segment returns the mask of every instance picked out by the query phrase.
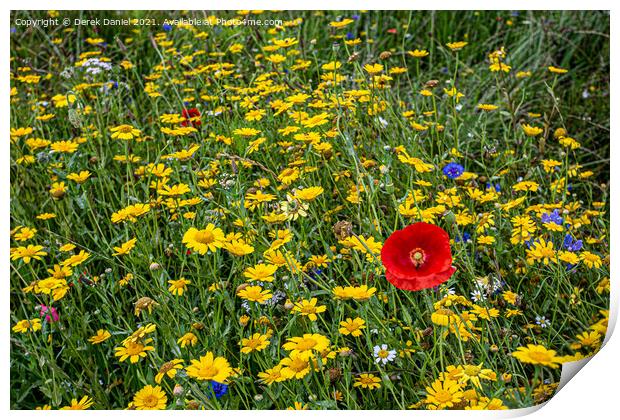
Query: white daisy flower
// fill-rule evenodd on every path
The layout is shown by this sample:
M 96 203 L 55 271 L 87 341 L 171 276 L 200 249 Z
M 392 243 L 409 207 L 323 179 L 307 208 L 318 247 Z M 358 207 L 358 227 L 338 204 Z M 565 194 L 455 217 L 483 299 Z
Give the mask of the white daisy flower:
M 396 356 L 396 350 L 388 350 L 387 344 L 383 344 L 380 346 L 374 346 L 373 353 L 374 358 L 376 363 L 383 363 L 384 365 L 394 360 Z

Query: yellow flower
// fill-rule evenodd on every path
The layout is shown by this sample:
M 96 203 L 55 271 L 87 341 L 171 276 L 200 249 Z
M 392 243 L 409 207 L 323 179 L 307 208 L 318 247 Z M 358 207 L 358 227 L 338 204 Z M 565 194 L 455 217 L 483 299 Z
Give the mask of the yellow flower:
M 15 260 L 20 259 L 24 261 L 24 263 L 29 264 L 32 259 L 42 260 L 41 256 L 45 256 L 48 254 L 42 250 L 44 246 L 36 245 L 28 245 L 25 247 L 10 248 L 10 256 L 11 260 Z
M 544 346 L 540 345 L 528 344 L 527 347 L 518 347 L 516 351 L 512 353 L 512 356 L 516 358 L 523 363 L 546 366 L 552 368 L 557 368 L 560 361 L 560 358 L 556 356 L 556 352 L 553 350 L 547 350 Z
M 461 41 L 457 41 L 459 42 L 454 42 L 448 43 L 445 45 L 453 51 L 458 51 L 465 47 L 468 43 L 469 42 Z
M 66 266 L 73 267 L 79 265 L 85 261 L 90 257 L 90 253 L 83 251 L 85 250 L 79 250 L 81 251 L 77 254 L 73 255 L 62 262 L 61 263 L 62 266 Z
M 369 390 L 381 388 L 381 379 L 372 374 L 368 374 L 364 373 L 357 376 L 353 385 L 355 387 L 360 387 L 364 389 L 371 389 Z
M 139 136 L 142 130 L 137 129 L 130 125 L 124 124 L 111 128 L 110 130 L 112 133 L 111 137 L 114 139 L 126 140 L 130 140 L 134 138 Z
M 183 359 L 174 359 L 164 363 L 160 368 L 155 378 L 155 383 L 160 384 L 164 376 L 168 376 L 169 378 L 174 379 L 178 371 L 179 370 L 183 369 Z
M 263 303 L 265 302 L 273 296 L 269 290 L 263 290 L 261 286 L 248 286 L 238 292 L 236 295 L 243 299 L 254 302 Z
M 278 270 L 278 266 L 270 264 L 258 264 L 253 267 L 247 268 L 244 272 L 244 276 L 251 281 L 273 282 L 274 278 L 273 274 Z
M 317 298 L 312 298 L 309 300 L 303 299 L 302 301 L 295 304 L 292 311 L 301 313 L 301 315 L 306 316 L 312 321 L 318 320 L 316 314 L 321 313 L 326 311 L 326 305 L 316 306 L 317 302 Z
M 191 365 L 186 368 L 187 376 L 201 380 L 210 380 L 223 383 L 232 375 L 232 370 L 227 360 L 222 357 L 214 357 L 213 352 L 207 352 L 205 356 L 200 356 L 199 360 L 193 359 L 190 361 Z
M 494 243 L 495 243 L 495 238 L 492 236 L 484 235 L 477 237 L 477 242 L 482 245 L 490 245 Z
M 246 354 L 250 353 L 254 351 L 260 351 L 266 348 L 270 343 L 267 335 L 263 335 L 259 333 L 256 333 L 248 338 L 243 338 L 240 343 L 242 347 L 241 348 L 242 353 Z
M 83 410 L 87 409 L 93 405 L 94 403 L 92 399 L 88 396 L 83 396 L 79 402 L 78 401 L 77 399 L 72 399 L 70 404 L 71 405 L 60 408 L 62 410 Z
M 588 251 L 585 251 L 580 253 L 579 257 L 582 262 L 589 268 L 597 268 L 595 269 L 601 268 L 602 264 L 602 260 L 601 257 Z
M 166 409 L 167 398 L 165 393 L 160 386 L 147 385 L 134 395 L 133 406 L 138 410 L 162 410 Z
M 311 201 L 313 200 L 324 192 L 324 189 L 319 186 L 317 187 L 311 187 L 297 190 L 293 196 L 296 199 L 306 201 Z
M 192 283 L 184 278 L 180 278 L 179 280 L 170 280 L 167 282 L 171 285 L 168 290 L 169 290 L 173 295 L 182 296 L 185 291 L 187 291 L 187 285 Z
M 340 21 L 333 21 L 329 24 L 331 27 L 339 29 L 345 27 L 354 22 L 354 20 L 347 18 L 344 19 Z
M 491 111 L 495 110 L 499 108 L 497 105 L 489 104 L 478 104 L 476 108 L 485 111 Z
M 18 232 L 17 232 L 13 235 L 14 239 L 21 242 L 21 241 L 25 241 L 34 237 L 38 229 L 26 227 L 20 227 Z
M 356 319 L 348 318 L 344 321 L 341 321 L 339 325 L 340 325 L 339 332 L 344 335 L 350 335 L 354 337 L 358 337 L 358 336 L 362 335 L 362 329 L 366 328 L 364 320 L 358 317 L 354 318 Z
M 153 339 L 147 339 L 143 341 L 138 341 L 134 342 L 129 340 L 124 342 L 123 346 L 115 348 L 115 356 L 119 358 L 120 362 L 122 362 L 129 358 L 130 362 L 133 364 L 138 362 L 141 358 L 145 358 L 147 355 L 147 351 L 151 351 L 154 350 L 154 346 L 148 345 Z
M 543 129 L 538 127 L 531 126 L 527 124 L 522 124 L 521 126 L 523 131 L 526 135 L 530 137 L 534 137 L 540 135 L 543 131 Z
M 281 369 L 281 374 L 287 379 L 302 379 L 309 373 L 312 368 L 313 361 L 311 354 L 308 352 L 296 352 L 280 361 Z
M 82 171 L 78 173 L 72 173 L 67 176 L 67 179 L 71 180 L 79 184 L 81 184 L 85 182 L 91 175 L 92 174 L 88 171 Z
M 163 188 L 157 190 L 158 194 L 166 196 L 177 196 L 185 194 L 185 193 L 190 192 L 190 188 L 187 184 L 179 183 L 181 184 L 170 186 L 164 185 Z
M 187 346 L 193 346 L 197 343 L 198 339 L 196 335 L 190 332 L 189 332 L 180 337 L 177 341 L 177 343 L 180 344 L 181 348 L 185 348 Z
M 455 381 L 447 379 L 443 381 L 436 379 L 431 385 L 426 387 L 427 396 L 425 402 L 430 406 L 427 408 L 438 409 L 450 408 L 462 401 L 463 395 L 461 386 Z
M 37 318 L 30 320 L 22 320 L 16 323 L 11 329 L 15 332 L 24 334 L 30 331 L 35 332 L 42 329 L 41 320 Z
M 50 147 L 54 152 L 63 153 L 74 153 L 77 149 L 79 145 L 77 142 L 69 141 L 59 141 L 52 143 Z
M 320 334 L 305 334 L 301 337 L 294 337 L 287 339 L 287 342 L 282 346 L 285 350 L 295 352 L 309 352 L 313 350 L 321 353 L 328 349 L 330 342 L 328 338 Z
M 281 382 L 287 379 L 281 372 L 282 368 L 281 364 L 274 367 L 258 373 L 258 378 L 259 376 L 261 382 L 267 385 L 271 385 L 273 383 Z
M 425 57 L 429 55 L 429 52 L 426 50 L 420 50 L 416 49 L 412 51 L 408 51 L 407 54 L 413 57 L 417 58 L 421 58 Z
M 551 73 L 559 74 L 563 74 L 568 72 L 568 70 L 566 69 L 561 68 L 552 66 L 549 66 L 548 69 Z
M 215 252 L 217 248 L 221 248 L 223 246 L 224 234 L 220 228 L 216 228 L 213 224 L 209 223 L 206 228 L 199 230 L 193 227 L 188 230 L 184 235 L 182 241 L 186 246 L 202 255 L 206 254 L 208 251 Z
M 113 247 L 113 248 L 115 252 L 111 254 L 114 256 L 125 255 L 127 254 L 134 248 L 138 238 L 134 238 L 124 243 L 119 247 Z
M 99 329 L 96 334 L 87 340 L 93 344 L 99 344 L 105 341 L 111 337 L 111 335 L 108 331 L 103 329 Z
M 535 261 L 543 261 L 544 265 L 548 265 L 550 261 L 553 262 L 556 256 L 553 245 L 553 242 L 541 240 L 543 241 L 535 241 L 527 251 L 527 261 L 531 264 Z
M 370 74 L 375 74 L 379 73 L 383 71 L 384 67 L 382 64 L 378 63 L 374 64 L 367 64 L 364 66 L 364 70 L 365 70 Z
M 243 240 L 233 240 L 224 244 L 224 248 L 232 254 L 236 256 L 243 256 L 251 253 L 254 251 L 254 247 L 248 244 Z

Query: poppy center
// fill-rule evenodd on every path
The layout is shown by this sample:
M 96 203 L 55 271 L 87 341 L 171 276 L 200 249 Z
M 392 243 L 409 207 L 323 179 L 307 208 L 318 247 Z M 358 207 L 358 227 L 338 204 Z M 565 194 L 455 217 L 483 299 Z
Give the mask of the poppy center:
M 418 268 L 424 264 L 425 260 L 425 255 L 424 251 L 420 248 L 414 248 L 410 253 L 409 255 L 412 262 L 415 267 Z

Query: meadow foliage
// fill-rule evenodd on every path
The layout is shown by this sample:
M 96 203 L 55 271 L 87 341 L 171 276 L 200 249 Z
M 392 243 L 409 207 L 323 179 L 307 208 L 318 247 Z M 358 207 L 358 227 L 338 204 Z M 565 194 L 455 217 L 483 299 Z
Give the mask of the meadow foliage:
M 357 12 L 349 11 L 93 12 L 17 11 L 12 18 L 156 19 L 157 25 L 15 27 L 11 34 L 11 203 L 11 407 L 17 409 L 505 409 L 533 406 L 553 396 L 563 364 L 595 353 L 605 337 L 609 312 L 609 14 L 602 12 Z M 272 20 L 269 26 L 216 24 L 217 17 Z M 213 25 L 163 24 L 164 18 L 204 19 Z

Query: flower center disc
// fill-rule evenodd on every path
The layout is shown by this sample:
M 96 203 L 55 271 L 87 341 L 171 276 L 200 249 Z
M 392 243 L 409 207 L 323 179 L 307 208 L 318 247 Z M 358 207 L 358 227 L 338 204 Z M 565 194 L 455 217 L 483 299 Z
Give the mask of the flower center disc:
M 419 248 L 416 248 L 411 251 L 409 255 L 412 262 L 415 267 L 418 268 L 425 263 L 425 254 L 423 250 Z

